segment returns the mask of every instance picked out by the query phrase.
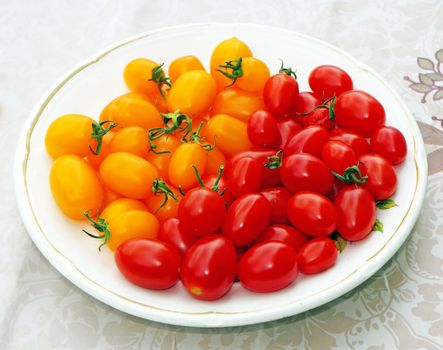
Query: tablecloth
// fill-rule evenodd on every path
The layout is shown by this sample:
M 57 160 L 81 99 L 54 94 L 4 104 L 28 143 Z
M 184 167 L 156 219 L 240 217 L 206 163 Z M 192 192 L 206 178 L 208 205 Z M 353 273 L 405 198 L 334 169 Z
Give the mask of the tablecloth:
M 1 296 L 0 321 L 0 349 L 313 349 L 443 349 L 443 59 L 443 0 L 381 0 L 363 1 L 317 0 L 243 1 L 235 0 L 213 1 L 184 0 L 92 1 L 4 1 L 0 5 L 0 202 L 0 284 Z M 260 23 L 287 28 L 322 39 L 345 50 L 377 71 L 388 80 L 404 100 L 418 122 L 426 144 L 429 164 L 429 183 L 422 214 L 408 240 L 391 260 L 369 280 L 351 292 L 319 308 L 285 319 L 256 325 L 221 329 L 202 329 L 170 326 L 137 318 L 115 310 L 85 294 L 58 273 L 38 251 L 26 233 L 18 212 L 13 189 L 12 167 L 15 143 L 25 121 L 33 106 L 54 81 L 76 63 L 114 42 L 135 34 L 168 25 L 206 21 Z

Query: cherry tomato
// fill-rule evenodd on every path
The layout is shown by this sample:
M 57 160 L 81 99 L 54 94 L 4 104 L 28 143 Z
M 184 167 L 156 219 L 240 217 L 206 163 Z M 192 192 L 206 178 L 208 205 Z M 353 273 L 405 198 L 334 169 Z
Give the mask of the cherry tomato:
M 258 160 L 251 157 L 244 157 L 239 159 L 232 163 L 227 187 L 229 188 L 229 192 L 232 197 L 235 198 L 239 197 L 244 194 L 248 193 L 257 192 L 260 190 L 262 183 L 264 167 Z
M 228 188 L 228 179 L 224 176 L 222 176 L 218 181 L 217 186 L 219 190 L 218 192 L 223 194 L 222 196 L 225 202 L 228 204 L 232 203 L 233 199 Z M 209 174 L 203 178 L 203 183 L 204 183 L 206 187 L 211 188 L 216 184 L 218 176 L 213 174 Z
M 108 132 L 102 137 L 102 141 L 101 148 L 99 154 L 96 154 L 90 151 L 89 151 L 88 155 L 85 156 L 85 160 L 97 170 L 99 170 L 99 168 L 102 162 L 110 152 L 110 144 L 115 134 L 112 130 Z M 92 148 L 96 147 L 97 143 L 94 141 L 95 146 L 93 147 Z
M 168 70 L 168 74 L 171 80 L 174 82 L 182 75 L 187 72 L 193 70 L 200 70 L 205 71 L 205 70 L 200 60 L 196 56 L 188 55 L 190 56 L 185 56 L 177 58 L 170 63 Z
M 206 113 L 214 100 L 216 92 L 216 86 L 213 77 L 209 74 L 202 70 L 192 70 L 181 75 L 175 82 L 169 92 L 167 103 L 169 111 L 174 112 L 178 110 L 182 113 L 187 114 L 192 117 Z
M 107 188 L 108 187 L 103 186 L 104 194 L 103 201 L 101 207 L 101 208 L 105 208 L 107 206 L 111 203 L 121 198 L 121 196 Z
M 374 153 L 369 153 L 360 157 L 359 161 L 363 163 L 367 170 L 368 180 L 361 186 L 370 191 L 376 200 L 388 199 L 396 191 L 397 185 L 397 178 L 395 169 L 386 159 Z
M 309 116 L 304 117 L 303 125 L 306 127 L 308 126 L 315 125 L 321 126 L 328 130 L 332 130 L 335 126 L 334 122 L 331 120 L 329 114 L 328 109 L 324 108 L 320 108 L 315 110 L 308 115 Z
M 293 193 L 304 190 L 316 191 L 320 193 L 325 194 L 331 190 L 333 182 L 333 177 L 325 163 L 320 159 L 308 153 L 297 153 L 283 158 L 280 174 L 283 183 L 287 189 Z
M 247 132 L 250 140 L 255 146 L 260 147 L 275 146 L 279 138 L 277 123 L 275 119 L 271 113 L 265 110 L 259 110 L 254 112 L 248 122 Z
M 337 128 L 330 131 L 329 139 L 331 140 L 340 141 L 346 144 L 353 149 L 357 157 L 361 156 L 361 155 L 369 152 L 369 145 L 365 138 L 360 134 L 354 131 Z
M 229 238 L 233 242 L 235 246 L 245 246 L 252 242 L 263 233 L 269 223 L 271 215 L 271 205 L 267 199 L 261 194 L 245 194 L 235 200 L 229 208 L 223 226 L 223 234 Z
M 155 92 L 151 94 L 147 95 L 140 95 L 153 105 L 160 113 L 168 113 L 168 109 L 166 101 L 168 94 L 169 90 L 165 87 L 161 88 L 162 93 L 158 90 Z
M 169 288 L 176 284 L 179 278 L 179 274 L 181 262 L 181 256 L 173 247 L 161 241 L 149 239 L 132 239 L 119 246 L 115 254 L 115 261 L 118 268 L 127 280 L 134 284 L 144 288 L 161 290 Z
M 216 142 L 216 146 L 228 157 L 231 157 L 237 153 L 244 151 L 252 147 L 247 134 L 247 124 L 237 119 L 227 115 L 221 114 L 212 117 L 207 123 L 204 130 L 204 134 L 206 137 L 208 142 L 211 143 Z
M 100 217 L 104 219 L 109 225 L 113 219 L 120 214 L 132 210 L 143 210 L 147 211 L 146 205 L 142 202 L 138 200 L 129 198 L 119 198 L 107 205 L 100 214 Z
M 154 166 L 146 160 L 133 154 L 125 152 L 116 152 L 108 155 L 103 161 L 100 167 L 100 175 L 105 185 L 113 191 L 126 197 L 137 199 L 143 199 L 148 197 L 152 192 L 150 184 L 158 177 L 158 173 Z
M 361 240 L 371 233 L 376 219 L 376 211 L 375 200 L 369 191 L 361 187 L 348 186 L 340 190 L 335 200 L 335 204 L 337 211 L 337 229 L 341 236 L 347 240 L 352 241 Z
M 230 290 L 233 284 L 236 273 L 237 263 L 236 251 L 232 243 L 225 237 L 221 235 L 210 235 L 200 239 L 189 249 L 184 258 L 181 269 L 181 279 L 185 288 L 195 298 L 203 300 L 214 300 L 220 298 Z
M 218 174 L 220 167 L 221 166 L 226 164 L 226 159 L 222 152 L 216 147 L 215 148 L 208 152 L 207 153 L 207 166 L 206 173 L 209 174 L 214 174 L 214 175 Z
M 142 58 L 137 58 L 127 64 L 124 70 L 124 78 L 125 82 L 130 90 L 133 91 L 142 93 L 146 95 L 150 95 L 156 93 L 158 90 L 157 84 L 152 80 L 152 70 L 156 67 L 161 66 L 155 62 L 148 59 Z
M 172 191 L 177 200 L 168 195 L 165 203 L 165 194 L 161 192 L 156 193 L 152 193 L 146 200 L 147 206 L 152 213 L 154 213 L 158 220 L 163 221 L 169 218 L 173 218 L 177 217 L 178 213 L 178 209 L 179 203 L 182 197 L 178 190 L 172 186 L 165 183 L 168 189 Z
M 113 251 L 115 251 L 119 245 L 128 240 L 134 238 L 156 238 L 159 230 L 159 222 L 154 215 L 145 210 L 130 210 L 119 214 L 112 219 L 109 224 L 110 236 L 107 246 Z
M 321 156 L 326 165 L 332 170 L 342 176 L 347 168 L 356 165 L 358 161 L 358 159 L 355 153 L 351 147 L 340 141 L 329 141 L 324 144 Z
M 277 127 L 279 136 L 278 138 L 278 142 L 276 146 L 276 149 L 281 150 L 283 150 L 286 146 L 288 142 L 294 134 L 302 128 L 299 123 L 294 120 L 290 118 L 281 118 L 277 120 Z
M 196 238 L 185 233 L 181 227 L 179 219 L 175 218 L 169 218 L 162 222 L 160 228 L 158 239 L 162 241 L 171 245 L 179 251 L 182 256 L 186 255 L 185 254 L 196 240 Z
M 288 224 L 289 222 L 286 211 L 287 204 L 291 195 L 291 194 L 286 188 L 282 187 L 276 187 L 272 188 L 268 188 L 261 191 L 261 194 L 270 202 L 271 206 L 271 213 L 270 224 Z
M 260 236 L 257 242 L 272 241 L 276 241 L 283 242 L 291 246 L 298 252 L 308 241 L 308 237 L 304 234 L 295 228 L 291 226 L 285 225 L 281 225 L 277 224 L 268 227 L 264 234 Z
M 299 252 L 298 263 L 299 270 L 304 274 L 315 274 L 328 269 L 335 264 L 338 254 L 337 249 L 333 240 L 327 237 L 320 237 L 313 239 L 306 243 Z
M 103 200 L 104 194 L 101 183 L 93 168 L 83 159 L 75 155 L 62 155 L 56 159 L 52 165 L 50 173 L 50 186 L 52 194 L 57 204 L 64 214 L 73 219 L 84 219 L 84 213 L 88 211 L 95 214 L 99 209 Z
M 264 87 L 263 96 L 264 101 L 269 111 L 277 116 L 281 116 L 291 111 L 296 107 L 297 97 L 299 93 L 299 89 L 297 81 L 292 77 L 284 73 L 279 73 L 269 78 Z
M 148 139 L 146 131 L 142 128 L 138 126 L 133 126 L 129 127 L 126 127 L 116 132 L 110 143 L 109 148 L 109 153 L 120 152 L 128 152 L 137 155 L 141 157 L 146 157 L 148 153 Z
M 272 292 L 284 288 L 292 283 L 296 278 L 298 274 L 297 254 L 294 248 L 286 243 L 274 241 L 266 241 L 253 246 L 245 253 L 240 260 L 238 266 L 238 274 L 240 282 L 242 286 L 254 292 Z
M 336 227 L 337 215 L 336 210 L 332 202 L 322 195 L 318 193 L 307 191 L 302 191 L 293 195 L 288 202 L 287 211 L 290 222 L 299 230 L 309 236 L 326 236 L 332 233 Z
M 330 65 L 323 65 L 317 67 L 313 69 L 308 78 L 309 84 L 313 92 L 318 96 L 322 98 L 328 99 L 334 96 L 340 96 L 344 91 L 352 90 L 353 84 L 351 77 L 345 71 L 338 67 Z
M 378 128 L 384 125 L 385 121 L 385 110 L 378 100 L 369 94 L 365 92 L 357 90 L 353 90 L 342 93 L 337 99 L 335 106 L 335 123 L 341 128 L 349 129 L 353 131 L 361 133 L 365 136 L 370 136 Z
M 300 130 L 294 134 L 287 144 L 284 150 L 284 154 L 287 155 L 304 152 L 305 153 L 309 153 L 318 157 L 320 156 L 324 144 L 328 141 L 329 135 L 328 131 L 324 127 L 313 125 Z
M 252 93 L 236 89 L 227 89 L 221 91 L 217 94 L 211 109 L 211 115 L 225 114 L 235 118 L 246 123 L 254 112 L 260 109 L 264 109 L 265 107 L 261 94 Z
M 170 135 L 164 135 L 159 138 L 153 141 L 155 148 L 155 152 L 152 150 L 149 152 L 146 158 L 157 170 L 160 176 L 164 181 L 169 182 L 169 166 L 171 157 L 174 152 L 182 143 L 174 136 Z M 166 151 L 168 153 L 162 153 Z
M 370 146 L 372 151 L 384 157 L 394 165 L 402 163 L 406 157 L 407 152 L 407 148 L 406 141 L 402 133 L 397 129 L 393 127 L 386 127 L 386 126 L 378 129 L 372 134 Z
M 321 96 L 319 97 L 315 94 L 312 92 L 300 92 L 298 96 L 297 97 L 297 101 L 295 111 L 298 113 L 302 114 L 311 113 L 314 109 L 317 106 L 321 104 Z M 301 121 L 304 118 L 302 117 Z

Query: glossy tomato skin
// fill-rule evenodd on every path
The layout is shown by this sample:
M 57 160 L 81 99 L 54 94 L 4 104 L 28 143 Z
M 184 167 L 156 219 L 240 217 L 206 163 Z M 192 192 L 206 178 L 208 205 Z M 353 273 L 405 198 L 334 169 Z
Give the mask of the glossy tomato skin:
M 340 141 L 346 144 L 353 149 L 357 157 L 369 152 L 369 144 L 365 138 L 360 134 L 356 132 L 349 130 L 337 128 L 330 131 L 329 140 Z
M 270 77 L 270 73 L 269 69 L 265 63 L 257 58 L 253 57 L 244 57 L 241 66 L 242 66 L 243 74 L 240 78 L 238 78 L 235 84 L 240 89 L 251 92 L 262 92 L 264 85 L 269 78 Z
M 238 267 L 238 274 L 241 285 L 251 291 L 260 293 L 277 291 L 291 284 L 296 278 L 298 274 L 297 259 L 297 253 L 293 247 L 283 242 L 273 241 L 265 241 L 253 246 L 241 257 Z
M 187 192 L 179 204 L 178 213 L 178 217 L 181 223 L 184 232 L 192 236 L 199 237 L 214 233 L 222 226 L 226 215 L 226 209 L 224 200 L 217 192 L 212 189 L 205 187 L 197 187 Z
M 335 123 L 341 128 L 348 129 L 360 133 L 364 136 L 370 136 L 378 128 L 384 125 L 385 121 L 385 110 L 378 100 L 366 92 L 357 90 L 353 90 L 342 93 L 337 99 L 335 106 Z
M 161 290 L 169 288 L 176 284 L 179 278 L 179 274 L 181 262 L 181 257 L 178 251 L 171 246 L 161 241 L 150 239 L 132 239 L 121 244 L 117 249 L 115 253 L 115 258 L 116 264 L 121 273 L 132 283 L 144 288 Z
M 371 233 L 376 219 L 376 211 L 375 200 L 369 191 L 361 187 L 348 186 L 339 191 L 339 192 L 335 199 L 335 206 L 337 210 L 337 229 L 341 236 L 347 240 L 351 241 L 355 241 L 363 239 Z
M 288 202 L 287 210 L 289 219 L 292 225 L 308 236 L 316 237 L 317 236 L 326 236 L 332 233 L 336 229 L 337 215 L 336 209 L 331 201 L 319 193 L 307 191 L 302 191 L 293 195 Z
M 262 234 L 268 225 L 271 215 L 271 205 L 267 199 L 261 194 L 245 194 L 234 201 L 229 208 L 223 226 L 223 234 L 231 240 L 236 247 L 245 246 L 249 244 Z
M 222 196 L 225 202 L 228 204 L 232 203 L 234 199 L 232 195 L 230 193 L 228 186 L 228 180 L 226 176 L 222 176 L 219 181 L 218 183 L 218 187 L 219 191 L 218 192 L 223 194 Z M 203 183 L 204 183 L 206 187 L 211 188 L 214 186 L 217 179 L 217 175 L 211 174 L 206 176 L 203 179 Z
M 397 129 L 393 127 L 384 126 L 378 129 L 372 134 L 371 139 L 370 146 L 372 151 L 382 156 L 388 160 L 391 164 L 396 165 L 402 163 L 406 157 L 407 151 L 407 146 L 406 141 L 402 133 Z
M 257 147 L 270 147 L 275 146 L 278 140 L 279 135 L 276 121 L 273 115 L 269 111 L 263 110 L 258 110 L 253 113 L 248 122 L 248 126 L 247 130 L 250 141 Z
M 268 227 L 264 234 L 260 236 L 256 243 L 266 241 L 279 241 L 288 244 L 294 248 L 298 252 L 309 240 L 307 236 L 300 231 L 293 227 L 288 225 L 284 225 L 276 224 Z
M 317 67 L 313 69 L 308 78 L 309 84 L 312 90 L 315 94 L 321 98 L 323 97 L 326 99 L 332 98 L 334 95 L 337 96 L 341 95 L 343 92 L 348 91 L 353 89 L 353 83 L 351 77 L 345 71 L 338 67 L 330 65 L 323 65 Z
M 329 137 L 329 133 L 324 127 L 316 125 L 312 125 L 300 130 L 291 137 L 284 150 L 285 155 L 304 152 L 305 153 L 309 153 L 319 157 L 321 153 L 322 149 L 324 145 L 327 141 Z
M 396 191 L 397 185 L 397 176 L 394 168 L 386 159 L 375 153 L 369 153 L 360 157 L 359 160 L 367 169 L 368 180 L 362 186 L 371 192 L 375 199 L 376 200 L 388 199 Z
M 286 118 L 282 117 L 284 118 L 279 118 L 277 121 L 277 125 L 278 135 L 279 133 L 278 141 L 275 148 L 279 150 L 283 150 L 286 146 L 288 142 L 294 134 L 302 128 L 302 127 L 298 122 L 291 118 Z
M 176 59 L 171 62 L 168 69 L 168 75 L 174 83 L 180 76 L 189 71 L 194 70 L 200 70 L 205 71 L 205 70 L 201 62 L 197 57 L 190 55 L 186 56 L 183 56 Z
M 152 76 L 152 71 L 154 68 L 159 66 L 159 64 L 151 60 L 144 58 L 138 58 L 133 60 L 127 64 L 124 70 L 124 79 L 126 84 L 131 91 L 138 92 L 147 95 L 151 95 L 157 92 L 158 90 L 157 84 L 151 80 Z
M 321 97 L 319 97 L 315 94 L 312 92 L 300 92 L 297 98 L 296 108 L 295 110 L 297 113 L 304 114 L 312 112 L 315 107 L 321 104 Z
M 263 189 L 260 193 L 270 202 L 271 206 L 271 213 L 270 224 L 288 224 L 289 220 L 287 216 L 286 209 L 287 204 L 292 194 L 284 187 L 275 187 Z
M 306 243 L 299 252 L 298 261 L 299 271 L 304 274 L 315 274 L 328 269 L 334 265 L 338 256 L 338 251 L 333 240 L 327 237 L 318 237 Z
M 356 165 L 358 161 L 358 159 L 355 153 L 352 148 L 340 141 L 329 141 L 324 144 L 322 151 L 321 157 L 325 163 L 330 169 L 339 174 L 343 175 L 344 171 L 349 167 Z
M 224 236 L 216 234 L 204 237 L 194 243 L 185 256 L 181 268 L 181 279 L 186 289 L 193 297 L 203 300 L 215 300 L 222 297 L 231 289 L 236 275 L 237 265 L 237 254 L 232 242 Z
M 320 109 L 315 110 L 307 116 L 305 117 L 304 122 L 304 126 L 307 127 L 312 125 L 316 125 L 321 126 L 328 130 L 332 130 L 335 126 L 334 122 L 330 119 L 328 110 L 324 108 L 320 108 Z
M 305 190 L 315 191 L 324 194 L 328 193 L 331 189 L 333 184 L 333 177 L 325 163 L 319 158 L 307 153 L 298 153 L 284 157 L 280 171 L 280 175 L 284 185 L 287 189 L 293 193 Z
M 263 92 L 263 98 L 268 110 L 276 116 L 281 116 L 296 108 L 297 97 L 299 93 L 299 89 L 297 81 L 292 77 L 283 73 L 278 73 L 278 74 L 271 76 L 265 84 Z
M 135 199 L 129 198 L 119 198 L 109 204 L 104 208 L 100 214 L 100 217 L 106 220 L 107 223 L 110 224 L 112 220 L 120 214 L 132 210 L 143 210 L 147 211 L 146 205 L 141 201 Z
M 158 239 L 169 244 L 178 250 L 183 257 L 185 254 L 196 240 L 196 238 L 185 233 L 180 224 L 179 219 L 175 218 L 170 218 L 161 223 L 159 232 Z
M 258 160 L 251 157 L 244 157 L 239 159 L 232 163 L 227 186 L 229 190 L 229 194 L 234 198 L 236 198 L 242 195 L 247 193 L 258 192 L 262 185 L 263 175 L 265 167 Z

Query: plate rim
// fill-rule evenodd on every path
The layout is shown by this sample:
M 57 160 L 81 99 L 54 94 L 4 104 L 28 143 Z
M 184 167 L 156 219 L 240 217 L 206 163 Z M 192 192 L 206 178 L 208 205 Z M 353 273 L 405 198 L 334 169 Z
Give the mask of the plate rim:
M 137 34 L 112 44 L 90 56 L 76 65 L 49 87 L 33 108 L 26 121 L 17 143 L 14 161 L 14 187 L 18 208 L 28 234 L 44 257 L 69 281 L 94 298 L 123 312 L 146 319 L 168 324 L 196 327 L 225 327 L 247 325 L 270 321 L 298 314 L 327 303 L 342 296 L 368 279 L 394 256 L 411 232 L 420 212 L 425 197 L 427 180 L 427 165 L 426 154 L 422 137 L 417 124 L 402 99 L 387 81 L 371 68 L 343 50 L 317 38 L 291 30 L 279 27 L 252 23 L 205 22 L 165 27 Z M 153 306 L 142 304 L 115 293 L 109 294 L 109 290 L 84 275 L 62 254 L 49 244 L 39 231 L 43 233 L 35 217 L 27 194 L 26 183 L 26 165 L 30 152 L 29 142 L 35 125 L 44 109 L 65 83 L 91 64 L 97 63 L 105 56 L 123 46 L 150 36 L 178 30 L 204 28 L 210 26 L 234 26 L 277 30 L 313 41 L 336 51 L 351 61 L 357 66 L 371 74 L 387 87 L 407 117 L 413 138 L 415 151 L 414 158 L 417 175 L 417 184 L 411 204 L 394 236 L 362 265 L 357 268 L 348 276 L 332 287 L 314 294 L 305 302 L 298 301 L 281 306 L 276 313 L 272 308 L 234 313 L 223 313 L 211 311 L 199 313 L 188 313 L 157 308 Z M 141 310 L 135 305 L 144 305 Z M 357 277 L 351 277 L 358 271 Z M 387 253 L 381 254 L 388 247 Z

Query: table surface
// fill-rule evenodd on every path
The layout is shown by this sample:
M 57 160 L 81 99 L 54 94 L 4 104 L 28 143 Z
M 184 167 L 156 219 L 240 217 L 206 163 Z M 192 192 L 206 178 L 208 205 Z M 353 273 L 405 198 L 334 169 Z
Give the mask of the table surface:
M 256 1 L 178 1 L 55 1 L 41 0 L 37 1 L 1 1 L 0 9 L 0 146 L 5 152 L 0 153 L 0 196 L 2 203 L 0 214 L 0 274 L 3 306 L 0 310 L 0 349 L 6 349 L 245 349 L 443 349 L 443 74 L 443 63 L 437 65 L 438 57 L 443 61 L 443 0 L 354 1 L 320 0 Z M 419 123 L 427 149 L 429 165 L 429 183 L 422 214 L 408 240 L 387 264 L 364 284 L 340 298 L 321 307 L 286 319 L 256 325 L 222 329 L 204 329 L 170 326 L 129 316 L 97 301 L 79 290 L 56 271 L 38 251 L 28 236 L 18 213 L 13 190 L 12 168 L 14 147 L 23 124 L 35 103 L 57 78 L 80 61 L 114 42 L 135 34 L 168 25 L 208 21 L 261 23 L 287 28 L 319 38 L 343 49 L 373 68 L 388 80 L 403 99 Z

